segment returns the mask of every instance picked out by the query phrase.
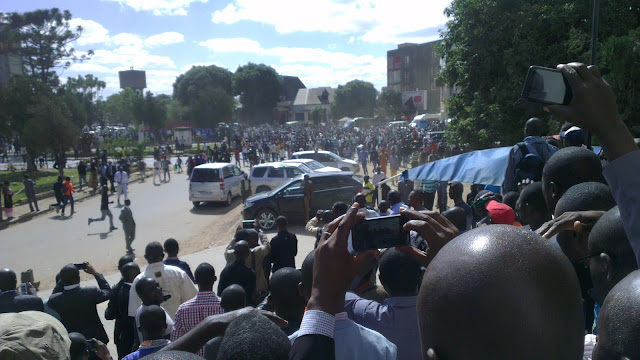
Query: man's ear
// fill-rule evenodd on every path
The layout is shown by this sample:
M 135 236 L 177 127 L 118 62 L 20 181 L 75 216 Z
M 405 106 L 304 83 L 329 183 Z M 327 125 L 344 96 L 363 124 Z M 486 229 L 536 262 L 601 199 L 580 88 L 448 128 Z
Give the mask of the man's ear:
M 561 187 L 553 181 L 550 181 L 549 185 L 551 189 L 551 195 L 553 199 L 558 200 L 562 197 L 561 191 Z
M 433 348 L 429 348 L 427 351 L 425 356 L 422 357 L 426 360 L 439 360 L 439 358 L 434 349 Z
M 306 299 L 306 293 L 304 289 L 303 283 L 301 281 L 298 285 L 298 291 L 300 295 L 301 296 Z
M 603 269 L 606 274 L 606 277 L 607 281 L 611 282 L 615 276 L 615 272 L 613 266 L 611 257 L 606 253 L 600 253 L 599 257 L 602 263 Z

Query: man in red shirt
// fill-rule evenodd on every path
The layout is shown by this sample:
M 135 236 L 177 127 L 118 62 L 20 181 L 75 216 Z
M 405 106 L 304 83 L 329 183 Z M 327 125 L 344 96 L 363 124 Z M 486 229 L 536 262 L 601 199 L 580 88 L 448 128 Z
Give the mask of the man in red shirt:
M 64 197 L 62 208 L 62 216 L 66 215 L 65 214 L 65 209 L 68 202 L 70 202 L 71 207 L 71 211 L 70 215 L 73 215 L 75 213 L 74 208 L 74 202 L 73 195 L 72 195 L 75 191 L 69 177 L 65 177 L 65 181 L 64 179 L 62 186 L 63 185 L 62 189 Z

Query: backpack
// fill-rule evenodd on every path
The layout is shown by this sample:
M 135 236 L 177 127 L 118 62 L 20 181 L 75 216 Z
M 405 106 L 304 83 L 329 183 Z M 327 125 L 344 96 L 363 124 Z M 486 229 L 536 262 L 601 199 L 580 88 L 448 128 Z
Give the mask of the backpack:
M 545 162 L 536 152 L 530 152 L 528 146 L 523 142 L 516 144 L 520 150 L 522 157 L 516 166 L 516 175 L 514 185 L 516 185 L 524 179 L 529 179 L 532 181 L 541 181 L 542 177 L 542 174 Z

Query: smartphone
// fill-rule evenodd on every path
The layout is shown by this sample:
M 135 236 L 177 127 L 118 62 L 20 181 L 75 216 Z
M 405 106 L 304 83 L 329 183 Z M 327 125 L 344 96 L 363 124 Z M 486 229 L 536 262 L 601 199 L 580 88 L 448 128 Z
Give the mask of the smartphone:
M 81 264 L 74 264 L 75 267 L 79 270 L 86 270 L 86 267 L 84 263 L 79 263 Z
M 255 220 L 243 220 L 242 223 L 242 229 L 254 229 L 254 224 Z
M 90 352 L 92 352 L 96 350 L 95 341 L 92 339 L 88 339 L 86 340 L 87 346 L 87 350 Z
M 376 249 L 389 248 L 409 245 L 410 239 L 410 232 L 403 229 L 403 225 L 409 221 L 407 217 L 400 215 L 385 216 L 365 219 L 357 223 L 352 231 L 352 242 L 353 248 L 357 253 L 371 249 Z
M 534 102 L 545 104 L 560 105 L 568 105 L 572 99 L 572 92 L 568 83 L 560 71 L 556 69 L 546 68 L 538 66 L 530 66 L 521 94 L 521 98 Z

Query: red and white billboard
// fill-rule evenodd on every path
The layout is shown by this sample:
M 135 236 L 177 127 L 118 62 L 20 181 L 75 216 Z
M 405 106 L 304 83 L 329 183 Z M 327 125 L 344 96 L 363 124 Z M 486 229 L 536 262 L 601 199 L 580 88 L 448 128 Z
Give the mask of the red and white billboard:
M 404 111 L 423 110 L 427 110 L 426 100 L 427 94 L 426 90 L 418 90 L 414 91 L 408 91 L 402 93 L 402 110 Z

